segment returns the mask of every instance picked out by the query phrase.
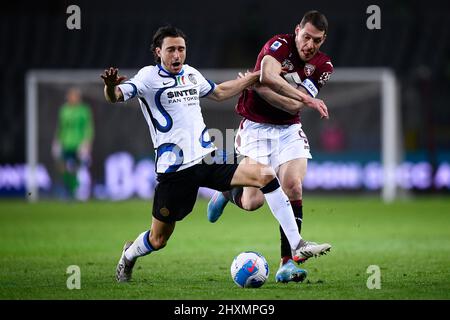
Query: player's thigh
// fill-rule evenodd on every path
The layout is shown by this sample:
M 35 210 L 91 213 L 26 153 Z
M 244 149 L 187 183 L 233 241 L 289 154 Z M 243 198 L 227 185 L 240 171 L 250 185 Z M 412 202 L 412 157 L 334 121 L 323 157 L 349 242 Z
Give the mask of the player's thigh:
M 278 176 L 280 180 L 282 186 L 290 186 L 293 184 L 302 184 L 307 171 L 307 163 L 308 159 L 304 158 L 297 158 L 284 163 L 280 165 L 278 172 Z
M 268 183 L 275 178 L 275 174 L 274 170 L 270 167 L 266 165 L 260 163 L 246 156 L 239 164 L 235 172 L 231 181 L 231 186 L 248 186 L 260 188 L 264 186 Z
M 230 159 L 229 163 L 221 160 L 217 162 L 203 161 L 201 163 L 194 166 L 194 175 L 198 181 L 200 186 L 220 191 L 226 191 L 231 189 L 231 182 L 235 172 L 238 166 L 237 159 Z
M 152 213 L 155 218 L 166 223 L 170 223 L 181 220 L 192 211 L 196 201 L 199 187 L 191 170 L 185 169 L 180 172 L 168 173 L 159 178 L 160 180 L 155 189 L 155 193 L 153 203 L 153 209 Z

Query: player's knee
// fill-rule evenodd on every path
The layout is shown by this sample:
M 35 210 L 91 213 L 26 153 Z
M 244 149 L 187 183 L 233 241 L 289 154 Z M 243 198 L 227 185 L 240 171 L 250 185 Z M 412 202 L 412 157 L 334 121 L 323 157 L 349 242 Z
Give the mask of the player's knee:
M 291 200 L 297 200 L 302 198 L 302 185 L 300 181 L 293 179 L 282 183 L 282 188 L 283 190 L 289 198 Z

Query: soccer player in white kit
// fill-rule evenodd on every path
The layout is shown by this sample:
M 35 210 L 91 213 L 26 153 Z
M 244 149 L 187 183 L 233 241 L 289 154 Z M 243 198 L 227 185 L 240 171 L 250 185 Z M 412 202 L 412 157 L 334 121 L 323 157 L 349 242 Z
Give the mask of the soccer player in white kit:
M 153 38 L 152 48 L 157 65 L 144 67 L 130 80 L 118 75 L 117 68 L 110 68 L 101 75 L 105 85 L 104 94 L 108 102 L 119 102 L 138 97 L 145 118 L 148 124 L 156 155 L 156 168 L 158 184 L 155 191 L 152 214 L 153 216 L 151 228 L 141 233 L 134 241 L 126 242 L 116 269 L 116 278 L 118 282 L 125 282 L 131 279 L 133 268 L 137 259 L 164 247 L 174 230 L 176 222 L 181 220 L 191 212 L 196 201 L 199 187 L 207 187 L 224 192 L 235 186 L 249 186 L 260 188 L 274 215 L 282 227 L 289 240 L 293 255 L 300 259 L 313 254 L 319 254 L 323 245 L 312 245 L 305 242 L 299 234 L 292 209 L 287 197 L 282 190 L 275 173 L 269 166 L 249 161 L 245 159 L 239 163 L 223 163 L 222 159 L 214 159 L 215 147 L 210 140 L 200 109 L 199 99 L 206 96 L 218 101 L 224 100 L 236 95 L 259 79 L 260 72 L 249 73 L 244 77 L 222 83 L 217 85 L 207 80 L 194 68 L 184 63 L 186 56 L 185 34 L 177 28 L 169 26 L 158 29 Z
M 328 25 L 326 17 L 317 11 L 311 11 L 306 13 L 295 29 L 295 34 L 282 34 L 272 37 L 264 46 L 258 56 L 254 71 L 261 70 L 261 84 L 245 90 L 240 97 L 235 110 L 243 117 L 236 137 L 235 148 L 238 154 L 247 156 L 260 163 L 270 165 L 277 173 L 283 189 L 288 196 L 294 211 L 300 233 L 303 218 L 302 191 L 302 184 L 307 168 L 307 159 L 312 158 L 307 137 L 302 129 L 299 113 L 304 106 L 311 107 L 319 112 L 322 118 L 329 118 L 326 106 L 320 103 L 312 104 L 301 100 L 304 94 L 315 98 L 320 90 L 328 80 L 333 70 L 333 66 L 328 56 L 319 50 L 326 38 Z M 263 205 L 265 199 L 256 188 L 234 188 L 228 192 L 216 192 L 208 205 L 208 219 L 212 222 L 217 221 L 229 201 L 246 210 L 255 210 Z M 281 260 L 280 267 L 275 277 L 277 282 L 302 281 L 306 278 L 306 271 L 295 266 L 288 243 L 282 228 L 280 228 L 281 244 Z M 307 257 L 296 262 L 304 262 Z

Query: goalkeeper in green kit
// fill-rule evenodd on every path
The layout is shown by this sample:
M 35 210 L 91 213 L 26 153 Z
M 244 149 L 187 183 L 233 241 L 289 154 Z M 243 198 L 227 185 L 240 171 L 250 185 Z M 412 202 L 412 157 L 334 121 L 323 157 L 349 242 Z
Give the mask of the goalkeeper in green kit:
M 92 115 L 90 107 L 81 101 L 81 91 L 77 88 L 70 88 L 67 93 L 67 102 L 59 109 L 58 122 L 52 148 L 52 153 L 58 163 L 58 170 L 62 175 L 63 183 L 67 193 L 70 198 L 75 198 L 79 182 L 77 176 L 78 169 L 84 165 L 89 166 L 91 158 L 91 152 L 94 130 Z

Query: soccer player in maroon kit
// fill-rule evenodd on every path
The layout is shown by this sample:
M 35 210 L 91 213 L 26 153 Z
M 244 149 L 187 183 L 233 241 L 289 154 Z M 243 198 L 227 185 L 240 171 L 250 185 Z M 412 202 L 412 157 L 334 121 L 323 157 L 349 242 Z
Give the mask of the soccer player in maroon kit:
M 242 92 L 235 110 L 243 117 L 235 141 L 236 152 L 261 163 L 269 165 L 276 171 L 283 189 L 289 198 L 294 211 L 299 231 L 301 230 L 303 216 L 302 205 L 302 184 L 307 168 L 307 159 L 312 158 L 307 138 L 302 129 L 299 113 L 303 107 L 310 107 L 318 111 L 322 118 L 328 119 L 328 111 L 324 101 L 315 98 L 320 90 L 328 80 L 333 70 L 333 66 L 328 56 L 319 50 L 327 37 L 328 22 L 324 15 L 316 11 L 308 11 L 295 29 L 295 34 L 283 34 L 272 37 L 264 46 L 258 55 L 254 71 L 261 70 L 260 83 Z M 248 211 L 256 210 L 264 204 L 264 196 L 258 189 L 249 187 L 239 187 L 226 192 L 216 192 L 208 205 L 208 219 L 212 222 L 217 221 L 229 201 Z M 289 244 L 283 231 L 280 227 L 281 241 L 281 264 L 276 276 L 276 282 L 303 281 L 306 277 L 306 271 L 297 267 L 293 262 Z M 324 248 L 324 253 L 330 250 L 330 248 Z M 308 258 L 295 262 L 302 263 Z

